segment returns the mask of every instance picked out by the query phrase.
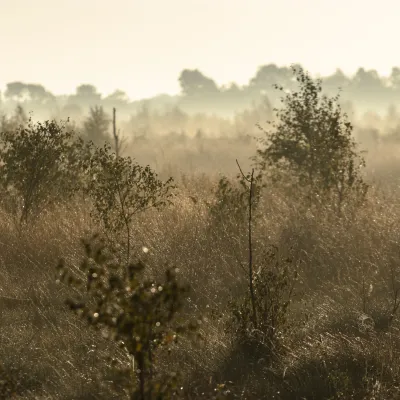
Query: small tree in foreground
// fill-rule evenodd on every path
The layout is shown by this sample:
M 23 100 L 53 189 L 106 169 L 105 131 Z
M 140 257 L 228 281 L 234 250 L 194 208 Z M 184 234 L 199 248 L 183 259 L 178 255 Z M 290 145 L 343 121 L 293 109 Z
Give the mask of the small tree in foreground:
M 127 259 L 130 259 L 130 238 L 132 221 L 135 215 L 149 208 L 158 208 L 167 204 L 171 196 L 171 191 L 174 187 L 171 178 L 164 182 L 158 179 L 157 175 L 149 166 L 143 167 L 135 162 L 129 157 L 118 157 L 111 149 L 111 145 L 106 144 L 101 148 L 96 148 L 92 156 L 91 162 L 90 181 L 88 187 L 88 192 L 93 202 L 93 209 L 92 214 L 95 219 L 103 224 L 106 231 L 115 234 L 126 233 Z
M 135 377 L 138 383 L 130 398 L 136 400 L 169 399 L 178 393 L 176 375 L 155 370 L 156 350 L 162 346 L 167 346 L 176 341 L 178 335 L 196 329 L 196 324 L 177 325 L 175 317 L 181 308 L 188 289 L 177 281 L 175 271 L 167 269 L 164 282 L 155 282 L 143 278 L 144 265 L 141 261 L 123 266 L 116 262 L 115 253 L 106 247 L 103 241 L 95 236 L 91 239 L 83 242 L 86 254 L 78 269 L 74 271 L 61 260 L 58 266 L 59 279 L 78 290 L 81 298 L 77 301 L 71 299 L 67 301 L 70 308 L 86 319 L 89 324 L 102 330 L 107 337 L 124 346 L 133 360 Z
M 276 116 L 276 122 L 268 122 L 273 129 L 267 131 L 260 127 L 266 134 L 266 138 L 260 142 L 265 146 L 259 150 L 256 159 L 264 170 L 268 169 L 276 173 L 288 172 L 295 177 L 298 183 L 307 189 L 312 204 L 315 196 L 334 199 L 339 214 L 344 203 L 352 197 L 362 201 L 366 195 L 367 187 L 361 176 L 361 168 L 365 167 L 364 159 L 357 153 L 356 144 L 352 136 L 353 127 L 348 120 L 347 114 L 342 112 L 339 102 L 339 95 L 332 98 L 322 95 L 322 88 L 320 79 L 315 81 L 301 69 L 291 66 L 300 88 L 297 92 L 286 93 L 281 100 L 283 104 L 283 109 L 274 109 Z M 282 87 L 275 85 L 276 90 L 285 91 Z
M 237 335 L 240 341 L 255 340 L 270 346 L 278 336 L 278 332 L 286 323 L 286 318 L 293 293 L 295 283 L 297 279 L 297 268 L 291 257 L 282 258 L 276 247 L 272 247 L 262 262 L 254 263 L 253 244 L 254 207 L 260 202 L 262 184 L 260 175 L 255 178 L 253 168 L 251 174 L 244 174 L 237 159 L 236 161 L 239 169 L 243 192 L 239 203 L 243 211 L 247 205 L 242 201 L 247 193 L 248 228 L 248 293 L 231 302 L 232 316 L 228 329 L 233 329 Z
M 20 215 L 21 222 L 26 222 L 31 215 L 39 212 L 62 196 L 64 198 L 71 196 L 79 189 L 80 183 L 78 177 L 83 160 L 82 156 L 84 147 L 83 141 L 75 136 L 74 132 L 65 129 L 65 125 L 60 124 L 53 120 L 34 124 L 30 118 L 26 126 L 21 125 L 14 131 L 4 131 L 0 133 L 0 159 L 1 165 L 0 182 L 5 190 L 5 194 L 15 203 L 17 211 Z

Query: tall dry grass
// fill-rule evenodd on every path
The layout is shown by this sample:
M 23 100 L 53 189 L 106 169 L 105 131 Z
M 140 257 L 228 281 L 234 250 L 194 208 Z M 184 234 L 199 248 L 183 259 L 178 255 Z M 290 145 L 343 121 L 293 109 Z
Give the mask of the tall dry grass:
M 400 397 L 400 315 L 391 316 L 400 286 L 400 210 L 397 158 L 384 148 L 369 156 L 368 178 L 372 183 L 367 202 L 356 214 L 349 212 L 339 219 L 327 209 L 306 210 L 295 191 L 291 197 L 278 187 L 266 187 L 259 210 L 260 216 L 254 228 L 255 263 L 262 262 L 265 249 L 273 243 L 284 252 L 291 252 L 301 268 L 287 325 L 281 329 L 279 348 L 273 351 L 240 343 L 226 325 L 231 313 L 230 300 L 246 293 L 247 232 L 237 221 L 227 220 L 216 223 L 209 215 L 220 170 L 231 175 L 236 174 L 234 159 L 252 155 L 253 144 L 232 143 L 230 147 L 205 141 L 203 149 L 193 149 L 195 162 L 204 168 L 196 173 L 188 171 L 187 148 L 172 150 L 159 165 L 162 174 L 174 174 L 179 188 L 173 205 L 161 211 L 149 211 L 137 217 L 132 231 L 133 253 L 146 259 L 150 274 L 156 275 L 162 272 L 166 263 L 179 268 L 181 278 L 193 287 L 184 315 L 205 317 L 200 329 L 204 339 L 200 344 L 182 339 L 170 356 L 162 352 L 159 362 L 162 367 L 182 371 L 189 398 L 199 398 L 217 383 L 231 381 L 232 391 L 246 399 L 394 399 Z M 84 323 L 66 309 L 64 299 L 73 293 L 55 282 L 55 267 L 60 256 L 78 264 L 82 255 L 79 239 L 96 229 L 91 221 L 86 204 L 78 200 L 48 211 L 38 220 L 20 231 L 6 211 L 0 214 L 0 315 L 2 328 L 0 332 L 0 399 L 15 394 L 15 398 L 38 399 L 124 399 L 124 382 L 119 382 L 111 358 L 126 366 L 128 362 L 125 354 L 94 331 L 89 330 Z M 150 250 L 143 256 L 143 245 Z M 140 154 L 141 147 L 131 150 Z M 210 161 L 215 156 L 215 165 Z

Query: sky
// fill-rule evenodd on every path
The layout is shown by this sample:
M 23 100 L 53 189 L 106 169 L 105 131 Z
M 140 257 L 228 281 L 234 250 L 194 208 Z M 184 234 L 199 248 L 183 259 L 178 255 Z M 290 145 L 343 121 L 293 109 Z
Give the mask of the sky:
M 102 94 L 109 94 L 118 89 L 124 90 L 132 100 L 153 96 L 160 93 L 176 94 L 180 91 L 178 79 L 180 72 L 186 68 L 199 70 L 220 84 L 234 82 L 245 84 L 256 72 L 259 66 L 274 62 L 280 66 L 299 63 L 312 74 L 328 75 L 340 67 L 346 74 L 353 74 L 359 66 L 376 70 L 383 75 L 389 74 L 392 67 L 400 64 L 400 58 L 398 45 L 400 2 L 396 0 L 367 1 L 361 0 L 111 0 L 0 0 L 0 90 L 4 90 L 6 83 L 14 81 L 42 84 L 54 94 L 72 94 L 80 83 L 94 84 Z

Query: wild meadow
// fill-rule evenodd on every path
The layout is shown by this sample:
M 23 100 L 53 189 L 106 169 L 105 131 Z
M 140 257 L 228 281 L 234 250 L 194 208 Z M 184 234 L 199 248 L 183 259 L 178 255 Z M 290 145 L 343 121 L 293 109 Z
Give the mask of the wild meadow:
M 236 117 L 237 136 L 201 133 L 189 136 L 177 131 L 162 135 L 137 135 L 132 139 L 122 138 L 115 129 L 106 144 L 93 140 L 96 124 L 84 128 L 93 135 L 82 136 L 73 121 L 3 120 L 0 142 L 1 171 L 0 246 L 0 399 L 43 399 L 280 399 L 285 400 L 400 399 L 400 263 L 399 144 L 393 135 L 382 138 L 368 124 L 352 123 L 335 97 L 323 97 L 320 84 L 300 68 L 292 68 L 300 88 L 294 92 L 281 91 L 283 102 L 268 123 L 260 109 Z M 201 121 L 189 120 L 191 126 L 212 124 L 222 131 L 232 129 L 232 122 L 204 117 Z M 99 117 L 100 109 L 93 109 L 92 117 Z

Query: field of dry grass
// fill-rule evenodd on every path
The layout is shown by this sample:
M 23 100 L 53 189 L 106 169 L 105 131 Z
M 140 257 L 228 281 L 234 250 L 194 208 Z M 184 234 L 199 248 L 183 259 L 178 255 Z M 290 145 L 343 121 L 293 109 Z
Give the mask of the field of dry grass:
M 254 230 L 254 263 L 262 263 L 267 246 L 276 245 L 283 254 L 291 254 L 300 270 L 287 321 L 279 333 L 279 341 L 275 349 L 239 343 L 227 323 L 231 315 L 230 300 L 246 293 L 247 232 L 236 220 L 217 221 L 210 219 L 209 208 L 213 201 L 219 173 L 236 174 L 235 158 L 242 160 L 243 168 L 247 170 L 250 156 L 254 154 L 254 143 L 213 139 L 189 145 L 138 145 L 129 150 L 140 162 L 149 163 L 164 175 L 174 175 L 178 188 L 172 205 L 160 211 L 149 211 L 137 217 L 132 231 L 133 253 L 145 259 L 149 267 L 149 274 L 158 275 L 167 264 L 179 268 L 181 280 L 190 284 L 191 291 L 184 315 L 204 318 L 200 328 L 204 341 L 193 343 L 190 339 L 180 341 L 170 356 L 161 353 L 159 361 L 161 367 L 181 371 L 188 398 L 203 398 L 217 383 L 227 383 L 238 399 L 400 399 L 400 323 L 397 315 L 390 316 L 400 299 L 400 214 L 397 148 L 383 148 L 367 156 L 368 180 L 373 183 L 365 206 L 356 213 L 337 218 L 328 210 L 304 211 L 295 192 L 290 197 L 278 187 L 270 187 L 265 190 Z M 126 355 L 66 308 L 64 302 L 72 291 L 56 281 L 55 268 L 59 258 L 64 257 L 71 263 L 80 262 L 82 252 L 79 240 L 95 229 L 86 205 L 79 200 L 50 210 L 21 231 L 6 212 L 0 213 L 0 398 L 43 399 L 123 399 L 124 381 L 114 371 L 114 364 L 128 365 Z M 142 254 L 143 245 L 150 251 Z

